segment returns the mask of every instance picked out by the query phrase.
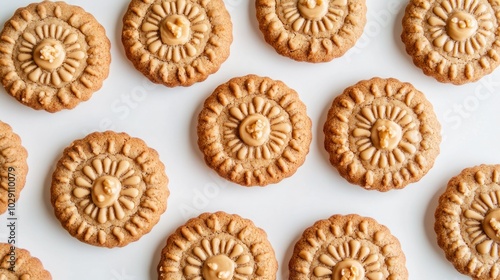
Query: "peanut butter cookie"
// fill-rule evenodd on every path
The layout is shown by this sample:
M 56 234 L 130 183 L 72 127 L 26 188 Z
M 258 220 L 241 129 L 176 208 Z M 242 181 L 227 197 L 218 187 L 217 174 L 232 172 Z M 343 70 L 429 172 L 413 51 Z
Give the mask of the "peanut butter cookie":
M 67 231 L 82 242 L 97 246 L 109 247 L 124 246 L 131 242 L 138 240 L 143 235 L 149 232 L 159 220 L 161 215 L 166 209 L 169 192 L 167 187 L 168 179 L 165 173 L 165 169 L 156 151 L 150 148 L 140 139 L 131 137 L 124 133 L 117 133 L 108 131 L 103 133 L 96 132 L 89 135 L 83 139 L 74 141 L 64 152 L 56 167 L 52 177 L 51 200 L 56 216 Z
M 51 280 L 52 278 L 51 274 L 45 269 L 39 259 L 31 256 L 29 251 L 4 243 L 0 243 L 0 257 L 1 261 L 0 270 L 0 280 L 20 279 L 23 280 Z
M 196 218 L 191 219 L 184 225 L 180 227 L 168 238 L 166 246 L 162 250 L 160 262 L 158 266 L 159 280 L 184 279 L 223 280 L 242 279 L 252 279 L 275 280 L 278 267 L 273 248 L 267 239 L 266 233 L 261 229 L 256 227 L 251 220 L 244 219 L 237 215 L 228 214 L 223 212 L 216 213 L 205 213 Z
M 222 0 L 132 0 L 123 19 L 122 40 L 127 57 L 131 60 L 136 69 L 141 72 L 153 82 L 163 84 L 169 87 L 182 86 L 189 86 L 197 82 L 203 81 L 211 74 L 217 72 L 223 62 L 228 58 L 232 41 L 232 25 L 230 17 Z
M 455 267 L 461 273 L 469 276 L 473 279 L 500 279 L 500 258 L 498 253 L 500 249 L 500 165 L 482 165 L 464 169 L 461 173 L 450 180 L 445 191 L 441 196 L 435 214 L 435 230 L 439 246 L 444 250 L 446 257 Z
M 307 115 L 305 105 L 301 102 L 297 93 L 280 81 L 275 81 L 269 78 L 252 75 L 234 78 L 218 87 L 206 100 L 198 120 L 198 145 L 203 154 L 207 165 L 216 170 L 219 175 L 235 183 L 246 186 L 263 186 L 278 182 L 287 177 L 291 176 L 303 163 L 308 152 L 312 137 L 311 126 L 311 121 Z
M 26 150 L 22 145 L 20 137 L 12 131 L 12 128 L 7 124 L 0 121 L 0 214 L 4 213 L 8 208 L 9 203 L 16 203 L 19 199 L 21 190 L 24 188 L 28 171 L 27 158 L 28 154 Z
M 289 280 L 317 280 L 321 279 L 344 280 L 359 280 L 368 279 L 372 280 L 393 279 L 408 280 L 408 273 L 405 265 L 406 259 L 398 239 L 392 235 L 387 227 L 379 224 L 372 218 L 367 218 L 356 215 L 334 215 L 328 219 L 318 221 L 311 227 L 305 230 L 301 238 L 295 245 L 293 254 L 289 264 L 290 275 Z
M 440 126 L 431 104 L 422 93 L 408 83 L 403 83 L 395 79 L 375 78 L 360 82 L 348 88 L 334 100 L 328 114 L 327 120 L 324 126 L 325 140 L 325 147 L 330 155 L 330 161 L 338 170 L 341 175 L 352 184 L 356 184 L 368 189 L 383 191 L 403 188 L 408 184 L 420 180 L 432 167 L 435 159 L 439 153 L 439 145 L 441 141 Z
M 342 55 L 353 46 L 362 34 L 366 21 L 366 7 L 365 0 L 256 0 L 256 10 L 259 27 L 263 34 L 266 41 L 280 54 L 298 61 L 316 62 L 327 62 Z
M 500 17 L 500 1 L 476 0 L 455 1 L 451 0 L 411 0 L 408 5 L 403 20 L 402 40 L 406 46 L 406 50 L 413 59 L 414 64 L 422 69 L 425 74 L 433 77 L 441 82 L 457 84 L 458 85 L 473 82 L 490 73 L 500 64 L 500 31 L 499 27 Z
M 6 90 L 21 103 L 38 110 L 42 109 L 51 112 L 74 108 L 78 104 L 89 99 L 93 93 L 101 88 L 103 81 L 108 76 L 111 57 L 110 50 L 110 43 L 103 28 L 93 16 L 79 7 L 60 2 L 44 1 L 40 3 L 34 3 L 17 10 L 14 15 L 5 25 L 0 37 L 0 79 Z

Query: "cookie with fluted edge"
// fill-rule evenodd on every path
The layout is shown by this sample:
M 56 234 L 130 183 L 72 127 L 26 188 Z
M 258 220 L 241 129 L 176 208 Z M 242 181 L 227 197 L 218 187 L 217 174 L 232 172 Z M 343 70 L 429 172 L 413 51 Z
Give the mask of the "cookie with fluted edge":
M 26 178 L 28 171 L 28 167 L 27 160 L 28 154 L 26 150 L 22 145 L 21 139 L 12 129 L 8 124 L 0 121 L 0 214 L 4 213 L 8 208 L 9 200 L 16 202 L 19 200 L 21 191 L 24 187 L 26 182 Z
M 433 110 L 433 106 L 419 90 L 409 83 L 404 83 L 392 78 L 387 79 L 373 78 L 358 83 L 344 90 L 342 94 L 335 98 L 328 113 L 327 120 L 324 126 L 325 140 L 325 147 L 330 156 L 330 162 L 347 181 L 371 190 L 386 191 L 403 188 L 409 184 L 418 181 L 431 169 L 438 154 L 441 140 L 441 126 Z
M 460 273 L 467 275 L 476 280 L 500 279 L 500 258 L 498 253 L 500 249 L 500 165 L 494 165 L 481 165 L 465 169 L 448 182 L 446 189 L 439 199 L 439 203 L 435 212 L 435 223 L 434 227 L 437 237 L 437 242 L 444 252 L 446 257 Z
M 34 3 L 23 8 L 19 8 L 11 18 L 6 22 L 0 37 L 0 79 L 7 92 L 23 104 L 37 110 L 45 110 L 49 112 L 55 112 L 65 109 L 72 109 L 81 102 L 89 99 L 93 93 L 100 89 L 104 80 L 108 77 L 111 58 L 110 49 L 110 42 L 105 33 L 104 29 L 92 15 L 79 7 L 60 2 L 44 1 L 40 3 Z
M 423 70 L 426 75 L 431 76 L 440 82 L 451 83 L 458 85 L 476 81 L 492 72 L 500 63 L 500 31 L 497 26 L 500 21 L 500 2 L 488 0 L 460 1 L 445 0 L 411 0 L 407 6 L 403 20 L 403 29 L 401 37 L 406 47 L 406 51 L 412 58 L 415 65 Z
M 224 61 L 228 58 L 233 37 L 232 32 L 232 23 L 228 12 L 222 0 L 131 0 L 123 21 L 122 40 L 126 54 L 137 70 L 141 72 L 153 82 L 165 85 L 169 87 L 182 86 L 189 86 L 197 82 L 204 81 L 209 75 L 218 71 Z
M 273 248 L 268 240 L 265 231 L 255 226 L 251 220 L 245 219 L 237 215 L 222 212 L 204 213 L 198 217 L 191 219 L 184 225 L 178 228 L 173 234 L 168 237 L 166 244 L 161 253 L 161 257 L 158 267 L 158 280 L 183 279 L 223 280 L 242 279 L 252 279 L 275 280 L 278 265 Z
M 74 237 L 88 244 L 103 247 L 122 247 L 131 242 L 136 241 L 149 232 L 158 222 L 162 213 L 166 210 L 169 191 L 167 186 L 168 180 L 164 166 L 155 150 L 148 147 L 144 141 L 138 138 L 134 138 L 126 134 L 108 131 L 92 133 L 82 139 L 76 140 L 68 147 L 64 151 L 58 162 L 52 177 L 51 194 L 51 200 L 55 214 L 65 229 Z
M 296 244 L 289 264 L 290 280 L 310 280 L 323 279 L 342 280 L 346 279 L 355 280 L 371 279 L 375 280 L 390 279 L 398 279 L 403 280 L 408 279 L 408 273 L 406 267 L 406 259 L 398 239 L 392 235 L 388 228 L 380 224 L 374 219 L 353 214 L 349 215 L 334 215 L 327 219 L 318 221 L 312 226 L 306 229 Z
M 32 256 L 28 250 L 16 247 L 6 243 L 0 243 L 0 258 L 2 261 L 0 267 L 0 279 L 14 279 L 45 280 L 51 280 L 52 278 L 51 273 L 44 269 L 43 265 L 39 259 Z
M 355 45 L 356 41 L 361 37 L 366 21 L 366 5 L 365 0 L 285 0 L 281 1 L 273 0 L 256 0 L 256 14 L 260 29 L 267 43 L 274 47 L 277 53 L 295 60 L 317 63 L 330 61 L 335 58 L 342 56 L 345 52 Z
M 254 75 L 234 78 L 216 88 L 214 92 L 206 99 L 198 120 L 198 145 L 204 156 L 206 164 L 213 169 L 221 176 L 235 183 L 245 186 L 264 186 L 278 182 L 287 177 L 291 176 L 302 165 L 309 150 L 312 137 L 311 122 L 306 112 L 306 107 L 299 98 L 297 93 L 282 82 Z

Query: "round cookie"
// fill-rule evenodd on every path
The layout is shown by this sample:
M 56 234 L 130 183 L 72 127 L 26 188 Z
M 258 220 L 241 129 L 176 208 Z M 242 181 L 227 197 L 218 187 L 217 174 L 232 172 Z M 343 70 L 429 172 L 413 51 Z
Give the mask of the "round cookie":
M 439 198 L 439 204 L 435 213 L 435 229 L 438 244 L 444 251 L 447 259 L 452 263 L 459 272 L 477 280 L 500 279 L 500 258 L 498 253 L 500 249 L 500 165 L 481 165 L 464 169 L 461 173 L 450 180 L 445 191 Z
M 0 266 L 0 280 L 20 279 L 39 280 L 51 280 L 52 278 L 51 274 L 45 269 L 39 259 L 31 256 L 29 251 L 24 249 L 18 248 L 6 243 L 0 243 L 0 258 L 2 262 Z
M 222 212 L 216 213 L 205 213 L 196 218 L 191 219 L 184 225 L 178 228 L 168 239 L 166 245 L 162 251 L 158 270 L 159 280 L 174 279 L 194 279 L 215 280 L 252 279 L 275 280 L 278 264 L 272 247 L 267 239 L 267 235 L 262 229 L 258 228 L 249 219 L 244 219 L 239 216 Z
M 0 214 L 4 213 L 8 208 L 9 200 L 17 202 L 19 199 L 21 190 L 24 188 L 28 171 L 27 158 L 28 154 L 26 150 L 22 145 L 20 137 L 12 131 L 12 128 L 7 124 L 0 121 Z
M 439 153 L 439 145 L 441 141 L 440 126 L 431 104 L 422 93 L 408 83 L 404 83 L 392 78 L 386 79 L 374 78 L 370 80 L 362 81 L 348 88 L 334 100 L 328 114 L 327 120 L 324 126 L 325 140 L 325 147 L 329 154 L 331 163 L 348 182 L 367 188 L 382 191 L 404 188 L 408 184 L 420 180 L 432 167 L 435 159 Z
M 203 81 L 211 74 L 217 72 L 223 62 L 228 58 L 232 41 L 232 25 L 230 17 L 222 0 L 132 0 L 123 19 L 122 40 L 127 57 L 131 60 L 136 69 L 141 72 L 154 83 L 164 84 L 169 87 L 182 86 L 189 86 L 197 82 Z
M 104 29 L 93 16 L 79 7 L 60 2 L 44 1 L 40 3 L 34 3 L 17 10 L 11 19 L 7 21 L 0 36 L 0 79 L 7 92 L 23 104 L 38 110 L 42 109 L 51 112 L 74 108 L 78 104 L 89 99 L 93 93 L 101 88 L 103 80 L 107 78 L 111 59 L 110 44 Z
M 362 34 L 366 21 L 366 4 L 364 0 L 256 0 L 256 11 L 259 27 L 266 41 L 281 55 L 300 61 L 315 62 L 327 62 L 342 55 L 353 46 Z
M 440 82 L 451 83 L 458 85 L 476 81 L 493 71 L 500 63 L 500 31 L 499 27 L 500 15 L 500 1 L 478 0 L 455 1 L 451 0 L 410 0 L 403 18 L 403 29 L 401 37 L 406 46 L 406 50 L 413 59 L 414 64 L 422 69 L 425 74 L 433 77 Z
M 312 137 L 311 126 L 311 121 L 306 113 L 306 106 L 301 102 L 297 93 L 282 82 L 263 77 L 250 75 L 242 77 L 234 78 L 216 88 L 214 92 L 206 99 L 198 120 L 198 145 L 204 156 L 206 164 L 213 169 L 221 176 L 231 181 L 244 186 L 264 186 L 275 183 L 294 174 L 298 167 L 302 165 L 309 150 Z
M 149 147 L 140 139 L 131 137 L 124 133 L 117 133 L 109 131 L 103 133 L 97 132 L 91 134 L 83 139 L 74 141 L 64 152 L 56 167 L 52 177 L 51 200 L 56 216 L 67 231 L 82 242 L 101 247 L 121 247 L 137 240 L 150 231 L 159 220 L 161 215 L 166 210 L 169 191 L 167 187 L 168 179 L 165 173 L 165 169 L 156 151 Z
M 392 235 L 387 227 L 379 224 L 372 218 L 367 218 L 356 215 L 334 215 L 328 219 L 318 221 L 311 227 L 305 230 L 302 236 L 296 244 L 289 265 L 290 276 L 288 280 L 305 280 L 328 279 L 336 280 L 391 279 L 408 279 L 408 273 L 405 265 L 406 259 L 397 238 Z

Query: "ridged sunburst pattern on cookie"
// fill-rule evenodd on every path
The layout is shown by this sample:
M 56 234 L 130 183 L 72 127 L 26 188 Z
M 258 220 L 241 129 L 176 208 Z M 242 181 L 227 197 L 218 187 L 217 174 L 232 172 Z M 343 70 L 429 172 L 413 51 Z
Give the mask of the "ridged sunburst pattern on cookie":
M 10 94 L 21 102 L 35 109 L 42 109 L 52 112 L 75 107 L 78 103 L 89 99 L 94 92 L 101 88 L 103 80 L 108 76 L 110 60 L 110 43 L 102 26 L 96 21 L 94 17 L 78 7 L 68 5 L 63 2 L 47 2 L 33 4 L 18 10 L 8 22 L 2 32 L 0 42 L 0 74 L 4 86 Z
M 208 75 L 216 72 L 229 55 L 230 44 L 232 43 L 232 27 L 230 16 L 221 0 L 132 0 L 123 21 L 122 41 L 126 49 L 126 54 L 136 68 L 147 76 L 151 81 L 171 87 L 178 86 L 188 86 L 206 79 Z
M 104 133 L 94 133 L 81 140 L 76 141 L 64 151 L 64 155 L 59 161 L 53 176 L 51 192 L 52 200 L 56 215 L 68 232 L 80 240 L 92 245 L 109 247 L 124 246 L 130 242 L 138 240 L 141 236 L 149 232 L 159 220 L 160 216 L 166 209 L 166 200 L 169 194 L 167 186 L 168 180 L 165 173 L 163 164 L 159 161 L 158 154 L 141 140 L 122 133 L 106 132 Z
M 168 238 L 167 243 L 163 250 L 160 262 L 158 266 L 159 279 L 226 280 L 236 279 L 243 280 L 258 279 L 267 280 L 276 279 L 277 264 L 272 247 L 266 238 L 265 232 L 257 227 L 250 221 L 235 215 L 227 214 L 223 212 L 216 213 L 206 213 L 189 221 Z
M 262 186 L 277 182 L 293 174 L 304 161 L 311 141 L 311 122 L 307 115 L 305 106 L 300 100 L 297 93 L 281 82 L 252 75 L 236 78 L 218 87 L 205 102 L 205 106 L 199 116 L 198 131 L 198 143 L 208 165 L 217 171 L 221 176 L 241 185 L 249 186 L 258 185 Z
M 459 272 L 470 276 L 475 279 L 498 279 L 500 275 L 499 251 L 500 233 L 500 165 L 483 165 L 463 170 L 459 175 L 450 180 L 446 190 L 439 200 L 439 204 L 435 214 L 436 219 L 435 229 L 439 246 L 445 251 L 446 256 Z
M 425 98 L 423 94 L 407 83 L 402 83 L 394 79 L 387 79 L 375 78 L 367 81 L 363 81 L 347 89 L 335 99 L 330 110 L 324 127 L 325 139 L 325 147 L 330 155 L 330 161 L 349 182 L 360 185 L 368 189 L 375 189 L 381 191 L 404 187 L 408 184 L 419 180 L 432 167 L 435 157 L 439 154 L 440 132 L 440 125 L 433 111 L 432 106 Z
M 29 251 L 15 247 L 13 245 L 5 243 L 0 243 L 0 279 L 3 280 L 15 279 L 26 280 L 33 280 L 38 279 L 51 280 L 52 278 L 51 274 L 46 270 L 44 268 L 41 262 L 38 258 L 31 256 Z M 15 254 L 15 265 L 11 263 L 12 252 Z M 15 267 L 14 271 L 9 268 Z
M 500 63 L 500 32 L 498 28 L 500 19 L 500 5 L 499 1 L 477 0 L 462 0 L 458 1 L 446 0 L 412 0 L 407 7 L 403 22 L 402 40 L 406 45 L 407 52 L 412 56 L 415 63 L 418 67 L 422 68 L 425 74 L 435 77 L 438 81 L 458 84 L 462 84 L 475 81 L 492 72 Z
M 305 231 L 302 237 L 295 246 L 292 258 L 289 264 L 290 274 L 290 280 L 309 280 L 324 279 L 343 280 L 347 279 L 357 280 L 368 279 L 372 280 L 393 279 L 408 279 L 408 274 L 405 265 L 405 257 L 400 247 L 399 241 L 392 235 L 388 229 L 370 218 L 364 218 L 357 215 L 349 215 L 345 216 L 335 215 L 326 220 L 319 221 Z

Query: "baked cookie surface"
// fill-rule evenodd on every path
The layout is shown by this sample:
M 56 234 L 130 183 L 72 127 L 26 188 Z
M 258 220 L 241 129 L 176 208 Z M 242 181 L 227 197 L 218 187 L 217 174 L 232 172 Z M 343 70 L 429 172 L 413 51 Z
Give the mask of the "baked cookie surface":
M 169 87 L 182 86 L 189 86 L 197 82 L 203 81 L 211 74 L 217 72 L 223 62 L 228 58 L 232 41 L 232 25 L 230 17 L 222 0 L 132 0 L 123 19 L 122 40 L 127 57 L 131 60 L 136 69 L 141 72 L 154 83 L 164 84 Z
M 334 100 L 328 113 L 327 120 L 324 126 L 325 140 L 325 147 L 329 154 L 331 163 L 347 181 L 365 188 L 381 191 L 404 188 L 407 184 L 418 181 L 432 168 L 435 159 L 439 153 L 439 145 L 441 141 L 440 131 L 441 127 L 430 103 L 421 92 L 408 83 L 404 83 L 392 78 L 386 79 L 374 78 L 369 80 L 362 81 L 348 88 Z
M 44 268 L 40 260 L 30 255 L 30 252 L 24 249 L 18 248 L 6 243 L 0 243 L 0 258 L 2 261 L 0 267 L 0 279 L 5 280 L 17 279 L 24 280 L 51 280 L 52 278 L 51 274 L 46 270 Z M 14 259 L 15 266 L 10 263 L 12 256 Z
M 500 2 L 485 0 L 458 1 L 448 0 L 410 0 L 403 18 L 403 29 L 401 37 L 406 46 L 406 50 L 413 59 L 414 64 L 423 70 L 425 74 L 433 77 L 440 82 L 457 84 L 458 85 L 476 81 L 493 71 L 500 63 Z
M 28 167 L 27 160 L 28 154 L 26 150 L 22 145 L 20 137 L 14 133 L 11 127 L 7 124 L 0 121 L 0 214 L 4 213 L 8 208 L 9 198 L 11 203 L 13 198 L 16 203 L 19 199 L 21 190 L 24 188 L 28 171 Z
M 67 231 L 73 236 L 81 241 L 92 245 L 104 247 L 121 247 L 137 240 L 150 231 L 159 220 L 161 215 L 166 210 L 169 191 L 167 187 L 168 179 L 165 173 L 165 168 L 156 151 L 149 147 L 140 139 L 131 137 L 124 133 L 117 133 L 109 131 L 103 133 L 97 132 L 89 135 L 83 139 L 74 141 L 69 147 L 64 150 L 63 155 L 58 162 L 52 177 L 51 200 L 56 216 Z
M 205 213 L 196 218 L 191 219 L 184 225 L 178 228 L 173 234 L 169 236 L 166 245 L 163 249 L 158 267 L 159 280 L 188 279 L 221 280 L 248 279 L 275 280 L 278 264 L 273 249 L 267 238 L 266 233 L 261 229 L 256 227 L 253 222 L 237 215 L 220 212 L 214 213 Z
M 109 40 L 106 36 L 104 29 L 93 16 L 77 6 L 69 5 L 63 2 L 55 2 L 45 1 L 40 3 L 34 3 L 17 10 L 11 19 L 7 21 L 0 36 L 0 79 L 7 92 L 23 104 L 35 109 L 55 112 L 65 109 L 71 109 L 81 102 L 89 99 L 94 92 L 100 89 L 104 80 L 109 75 L 109 66 L 111 59 Z
M 263 77 L 250 75 L 242 77 L 234 78 L 218 87 L 206 100 L 198 119 L 198 145 L 204 156 L 205 162 L 221 176 L 235 183 L 246 186 L 263 186 L 278 182 L 285 178 L 290 176 L 302 165 L 309 150 L 312 137 L 311 126 L 311 121 L 307 115 L 305 105 L 301 102 L 297 93 L 282 82 Z
M 321 279 L 344 280 L 358 280 L 369 279 L 373 280 L 392 279 L 408 279 L 408 273 L 405 265 L 406 259 L 398 239 L 391 234 L 388 228 L 380 224 L 372 218 L 367 218 L 356 215 L 334 215 L 328 219 L 317 221 L 311 228 L 306 229 L 294 248 L 293 254 L 289 263 L 290 280 L 312 280 Z
M 363 32 L 366 21 L 366 5 L 365 0 L 256 0 L 256 14 L 260 29 L 267 43 L 274 47 L 277 53 L 298 61 L 317 62 L 327 62 L 342 55 L 354 45 Z
M 435 228 L 438 244 L 444 251 L 447 259 L 451 262 L 460 273 L 467 275 L 474 279 L 500 279 L 500 258 L 498 254 L 500 247 L 500 165 L 482 165 L 464 169 L 461 173 L 450 180 L 444 193 L 440 196 L 438 206 L 435 213 Z

